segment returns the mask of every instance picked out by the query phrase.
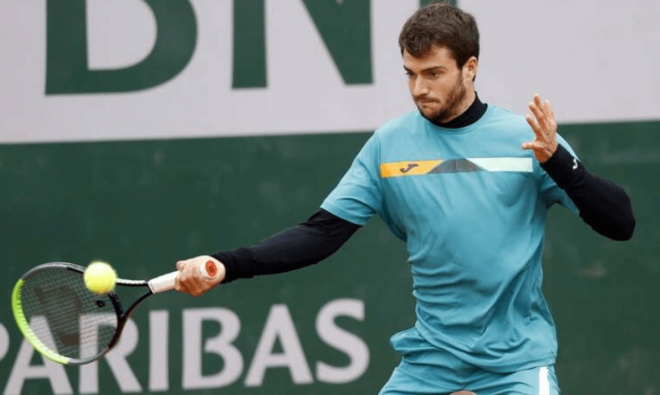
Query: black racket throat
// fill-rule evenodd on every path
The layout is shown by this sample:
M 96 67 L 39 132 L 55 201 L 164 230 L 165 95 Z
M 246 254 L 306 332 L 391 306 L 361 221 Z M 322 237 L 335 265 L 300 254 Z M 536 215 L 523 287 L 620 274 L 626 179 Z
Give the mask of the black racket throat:
M 117 329 L 115 335 L 107 347 L 105 353 L 114 347 L 119 340 L 124 327 L 136 309 L 141 303 L 143 301 L 154 293 L 148 289 L 148 287 L 146 282 L 141 285 L 126 285 L 124 286 L 137 287 L 146 287 L 148 290 L 137 299 L 128 309 L 125 314 L 118 296 L 114 291 L 109 293 L 108 295 L 112 301 L 116 311 L 118 319 Z

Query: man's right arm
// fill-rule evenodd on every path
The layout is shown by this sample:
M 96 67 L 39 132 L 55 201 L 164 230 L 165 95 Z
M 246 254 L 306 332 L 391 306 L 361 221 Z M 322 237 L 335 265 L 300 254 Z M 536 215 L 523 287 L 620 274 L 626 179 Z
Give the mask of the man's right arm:
M 204 255 L 178 262 L 176 267 L 179 271 L 175 285 L 175 290 L 198 297 L 220 283 L 225 284 L 240 278 L 249 278 L 260 275 L 282 273 L 305 267 L 320 262 L 335 252 L 358 230 L 360 226 L 344 220 L 321 208 L 305 222 L 274 235 L 250 247 L 218 252 L 210 256 Z M 219 275 L 212 279 L 203 278 L 198 269 L 200 264 L 207 260 L 213 260 L 218 267 Z
M 291 271 L 317 263 L 327 258 L 336 251 L 358 230 L 360 226 L 344 220 L 321 208 L 305 222 L 274 235 L 250 247 L 218 252 L 212 255 L 216 259 L 224 265 L 226 272 L 223 284 L 241 278 L 249 278 L 260 275 L 281 273 Z
M 180 273 L 177 277 L 175 289 L 197 297 L 219 283 L 228 283 L 240 278 L 250 278 L 255 276 L 287 272 L 317 263 L 327 258 L 343 245 L 370 217 L 382 210 L 382 193 L 380 189 L 380 144 L 379 139 L 375 133 L 365 144 L 340 182 L 324 201 L 320 209 L 305 222 L 270 237 L 253 246 L 234 250 L 217 252 L 211 256 L 202 256 L 177 263 Z M 195 268 L 206 259 L 212 259 L 219 267 L 219 272 L 225 272 L 224 278 L 215 281 L 205 280 Z M 330 212 L 335 212 L 351 221 L 338 217 Z

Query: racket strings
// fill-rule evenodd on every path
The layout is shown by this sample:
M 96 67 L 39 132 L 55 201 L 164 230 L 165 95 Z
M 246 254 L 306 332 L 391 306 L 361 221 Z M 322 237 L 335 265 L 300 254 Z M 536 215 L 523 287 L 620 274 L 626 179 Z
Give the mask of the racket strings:
M 85 287 L 81 273 L 58 267 L 38 271 L 25 280 L 21 295 L 21 302 L 24 314 L 34 335 L 47 347 L 58 354 L 69 358 L 80 359 L 92 357 L 102 352 L 113 338 L 117 324 L 117 318 L 113 304 L 107 295 L 95 295 Z

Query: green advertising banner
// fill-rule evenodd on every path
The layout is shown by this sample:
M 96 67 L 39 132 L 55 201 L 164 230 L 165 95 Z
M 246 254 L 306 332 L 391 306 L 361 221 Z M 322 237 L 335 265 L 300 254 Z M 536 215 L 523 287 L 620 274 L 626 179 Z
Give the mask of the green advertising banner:
M 217 288 L 199 298 L 173 293 L 155 296 L 139 308 L 117 348 L 97 364 L 67 369 L 43 360 L 22 338 L 13 321 L 8 303 L 14 282 L 28 268 L 47 261 L 68 261 L 83 265 L 94 259 L 108 260 L 125 278 L 147 278 L 173 270 L 176 260 L 250 244 L 306 219 L 335 185 L 369 134 L 354 134 L 125 142 L 45 144 L 0 146 L 0 216 L 5 274 L 1 280 L 5 294 L 0 323 L 0 374 L 3 394 L 138 393 L 210 393 L 222 389 L 233 393 L 292 394 L 376 393 L 399 360 L 387 341 L 391 335 L 414 324 L 411 280 L 404 246 L 376 217 L 329 260 L 296 272 L 239 281 Z M 657 234 L 658 218 L 650 214 L 660 190 L 653 181 L 658 165 L 658 122 L 569 126 L 560 128 L 590 170 L 621 184 L 631 196 L 639 223 L 634 239 L 622 244 L 596 235 L 581 220 L 562 208 L 551 209 L 544 266 L 546 294 L 557 321 L 560 349 L 557 371 L 564 393 L 643 393 L 660 385 L 654 368 L 660 361 L 660 351 L 656 338 L 659 269 Z

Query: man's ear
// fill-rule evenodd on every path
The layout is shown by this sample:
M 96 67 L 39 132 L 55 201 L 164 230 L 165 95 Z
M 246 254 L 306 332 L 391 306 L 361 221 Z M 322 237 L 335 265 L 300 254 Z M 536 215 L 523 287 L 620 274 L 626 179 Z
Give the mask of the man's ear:
M 470 80 L 473 81 L 475 80 L 478 67 L 478 61 L 476 57 L 472 55 L 465 63 L 462 70 L 464 77 L 465 78 Z

